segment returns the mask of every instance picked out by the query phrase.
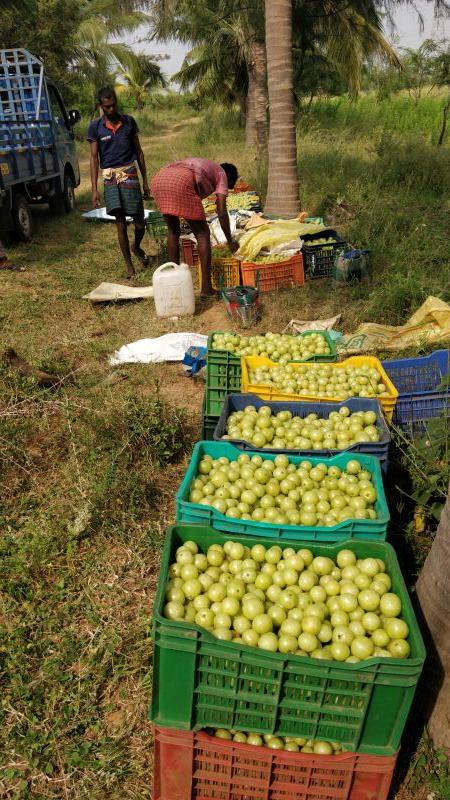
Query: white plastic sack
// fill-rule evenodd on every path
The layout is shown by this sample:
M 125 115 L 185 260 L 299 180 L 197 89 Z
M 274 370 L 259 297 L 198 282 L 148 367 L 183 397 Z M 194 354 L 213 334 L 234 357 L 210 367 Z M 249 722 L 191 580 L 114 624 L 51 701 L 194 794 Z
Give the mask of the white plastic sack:
M 182 361 L 187 350 L 192 346 L 207 347 L 207 336 L 194 333 L 184 332 L 182 333 L 169 333 L 157 338 L 146 338 L 123 346 L 110 357 L 110 365 L 116 365 L 122 363 L 160 363 L 168 361 Z
M 216 216 L 210 221 L 209 226 L 211 237 L 211 242 L 213 246 L 216 245 L 226 244 L 226 238 L 222 230 L 218 217 Z M 236 224 L 237 224 L 235 215 L 229 215 L 230 225 L 230 229 L 232 237 L 234 238 L 236 231 Z
M 292 251 L 292 255 L 300 251 L 304 241 L 298 238 L 288 242 L 280 244 L 276 246 L 269 249 L 270 254 L 282 254 L 282 253 L 287 255 L 287 251 Z
M 328 319 L 308 320 L 291 320 L 282 332 L 285 333 L 297 334 L 309 330 L 314 330 L 318 331 L 322 330 L 327 331 L 332 330 L 339 321 L 341 317 L 341 313 Z

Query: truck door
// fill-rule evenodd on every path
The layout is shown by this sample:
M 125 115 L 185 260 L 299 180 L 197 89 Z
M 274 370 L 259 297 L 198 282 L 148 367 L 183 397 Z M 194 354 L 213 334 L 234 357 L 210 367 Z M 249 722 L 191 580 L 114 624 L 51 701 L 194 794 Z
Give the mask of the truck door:
M 71 159 L 71 155 L 74 148 L 74 137 L 69 125 L 67 114 L 56 87 L 49 83 L 48 86 L 48 92 L 56 144 L 57 146 L 60 165 Z

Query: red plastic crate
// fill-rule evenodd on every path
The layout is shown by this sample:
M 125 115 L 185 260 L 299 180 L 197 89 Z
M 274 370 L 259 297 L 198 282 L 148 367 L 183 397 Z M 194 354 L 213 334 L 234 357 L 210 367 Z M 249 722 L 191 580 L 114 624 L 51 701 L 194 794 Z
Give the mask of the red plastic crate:
M 197 246 L 195 242 L 190 239 L 181 237 L 180 241 L 181 247 L 181 261 L 186 264 L 190 266 L 197 266 L 199 262 Z
M 348 753 L 330 756 L 288 752 L 222 740 L 202 732 L 197 733 L 154 727 L 154 761 L 153 800 L 387 800 L 397 756 L 377 756 Z
M 304 286 L 304 277 L 303 258 L 300 253 L 295 255 L 291 258 L 281 262 L 265 263 L 261 264 L 241 261 L 242 285 L 257 286 L 257 275 L 259 272 L 259 288 L 261 292 L 269 292 L 283 287 Z

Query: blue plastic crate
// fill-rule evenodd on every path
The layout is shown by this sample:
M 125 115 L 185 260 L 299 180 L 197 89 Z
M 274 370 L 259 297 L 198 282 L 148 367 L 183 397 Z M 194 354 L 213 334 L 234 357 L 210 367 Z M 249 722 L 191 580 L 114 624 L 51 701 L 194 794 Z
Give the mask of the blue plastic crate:
M 380 464 L 377 458 L 363 454 L 340 453 L 332 458 L 326 460 L 328 466 L 336 466 L 343 469 L 350 460 L 357 459 L 363 468 L 371 472 L 378 498 L 374 507 L 379 517 L 375 520 L 348 519 L 331 527 L 279 524 L 230 518 L 211 507 L 189 501 L 191 483 L 198 473 L 198 466 L 203 455 L 211 455 L 213 459 L 224 456 L 235 461 L 243 452 L 227 442 L 202 441 L 196 443 L 185 475 L 176 495 L 176 522 L 209 525 L 217 530 L 232 534 L 242 534 L 267 538 L 276 541 L 288 538 L 298 541 L 313 541 L 334 543 L 348 539 L 385 541 L 387 533 L 387 528 L 390 517 L 383 486 Z M 303 460 L 303 456 L 288 456 L 291 463 L 298 464 Z M 275 460 L 276 454 L 271 451 L 263 454 L 265 459 Z M 314 465 L 326 459 L 315 457 L 307 459 Z M 256 451 L 249 451 L 249 455 L 261 455 Z
M 296 417 L 304 417 L 311 413 L 317 413 L 320 418 L 328 417 L 332 411 L 338 411 L 345 406 L 353 413 L 357 411 L 374 411 L 377 415 L 376 425 L 381 432 L 381 438 L 379 442 L 369 443 L 356 443 L 345 450 L 311 450 L 260 448 L 244 440 L 232 439 L 225 440 L 242 450 L 250 450 L 262 453 L 285 453 L 289 455 L 300 455 L 304 458 L 315 457 L 328 458 L 341 453 L 364 453 L 378 458 L 384 473 L 387 473 L 389 448 L 391 437 L 379 401 L 371 398 L 351 398 L 339 403 L 333 402 L 327 403 L 266 401 L 253 394 L 231 394 L 226 397 L 220 417 L 217 422 L 213 437 L 215 441 L 219 441 L 226 434 L 227 420 L 231 413 L 242 410 L 248 405 L 252 405 L 258 408 L 262 406 L 269 406 L 274 414 L 287 409 Z
M 389 360 L 382 362 L 383 366 L 399 393 L 393 420 L 394 424 L 413 434 L 423 432 L 427 421 L 445 414 L 450 414 L 450 386 L 440 389 L 438 388 L 443 381 L 448 380 L 450 373 L 450 350 L 437 350 L 428 356 L 405 359 Z

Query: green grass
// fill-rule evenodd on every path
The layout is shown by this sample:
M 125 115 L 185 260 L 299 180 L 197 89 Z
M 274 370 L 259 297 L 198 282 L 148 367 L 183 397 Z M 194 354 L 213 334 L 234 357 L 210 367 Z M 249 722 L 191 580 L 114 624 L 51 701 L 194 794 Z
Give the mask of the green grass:
M 41 389 L 32 378 L 23 378 L 2 366 L 0 377 L 1 559 L 0 582 L 2 641 L 0 752 L 6 765 L 0 773 L 0 796 L 17 800 L 53 798 L 73 800 L 143 800 L 151 797 L 151 735 L 146 712 L 151 683 L 149 622 L 164 528 L 174 518 L 174 495 L 193 441 L 199 438 L 203 386 L 185 377 L 179 364 L 110 368 L 107 357 L 123 343 L 176 330 L 209 331 L 229 327 L 220 303 L 177 321 L 157 319 L 152 301 L 93 306 L 80 298 L 103 280 L 121 281 L 123 269 L 113 226 L 85 222 L 76 214 L 56 220 L 41 208 L 35 214 L 36 232 L 31 245 L 11 248 L 11 255 L 27 267 L 26 273 L 3 273 L 1 286 L 3 347 L 13 347 L 34 366 L 66 376 L 58 392 Z M 302 206 L 312 213 L 322 214 L 356 246 L 372 248 L 374 277 L 372 286 L 333 290 L 323 281 L 263 299 L 263 318 L 257 330 L 282 330 L 292 318 L 314 319 L 342 312 L 341 329 L 350 330 L 363 320 L 400 324 L 430 292 L 448 299 L 448 173 L 438 165 L 448 163 L 448 146 L 438 150 L 432 143 L 435 106 L 427 99 L 417 107 L 421 122 L 414 123 L 414 108 L 403 112 L 405 100 L 378 107 L 364 97 L 356 107 L 345 101 L 315 104 L 299 125 L 299 163 Z M 139 117 L 150 176 L 166 162 L 194 154 L 237 163 L 241 174 L 263 190 L 266 168 L 243 148 L 243 134 L 232 111 L 195 114 L 164 106 Z M 419 768 L 398 791 L 398 800 L 408 800 L 447 781 L 442 771 Z M 79 209 L 90 208 L 86 143 L 79 143 L 83 182 L 78 194 Z M 139 274 L 138 283 L 149 284 L 152 270 Z
M 423 96 L 417 103 L 406 92 L 378 101 L 373 93 L 362 94 L 356 102 L 344 96 L 328 100 L 315 100 L 308 113 L 300 113 L 300 126 L 304 132 L 309 133 L 311 122 L 319 127 L 349 132 L 358 136 L 365 135 L 369 137 L 387 131 L 403 135 L 413 135 L 423 136 L 431 142 L 436 143 L 439 135 L 442 122 L 442 111 L 446 101 L 445 95 L 434 94 Z

